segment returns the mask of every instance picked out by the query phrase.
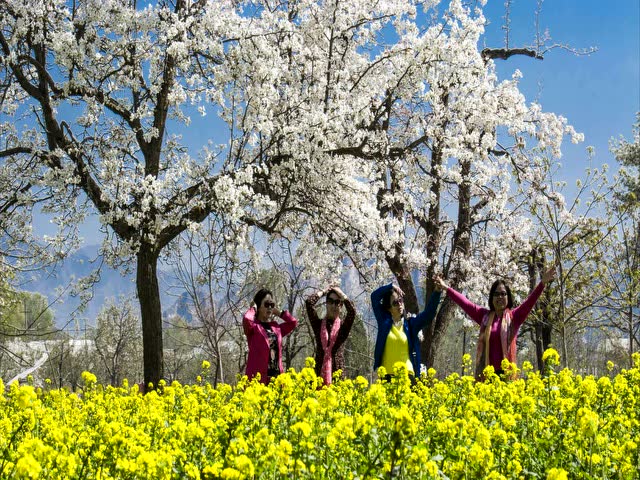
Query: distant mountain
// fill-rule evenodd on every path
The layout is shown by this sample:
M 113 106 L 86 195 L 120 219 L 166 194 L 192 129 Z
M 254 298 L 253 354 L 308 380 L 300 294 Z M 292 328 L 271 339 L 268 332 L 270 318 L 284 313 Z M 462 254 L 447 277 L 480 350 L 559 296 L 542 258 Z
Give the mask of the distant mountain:
M 99 247 L 95 245 L 83 247 L 70 255 L 53 270 L 42 270 L 22 275 L 19 279 L 19 289 L 37 292 L 47 297 L 50 303 L 54 302 L 51 307 L 54 313 L 56 325 L 61 328 L 69 328 L 71 315 L 77 309 L 80 302 L 78 298 L 71 296 L 68 286 L 74 280 L 86 277 L 100 267 L 99 280 L 92 288 L 93 295 L 84 312 L 80 313 L 79 318 L 86 320 L 87 324 L 94 325 L 96 318 L 108 298 L 117 298 L 122 295 L 135 297 L 136 292 L 135 277 L 135 271 L 125 275 L 102 262 L 98 254 Z M 175 313 L 184 316 L 189 313 L 184 296 L 179 293 L 176 301 L 176 295 L 169 295 L 161 290 L 160 294 L 164 315 Z M 170 273 L 159 271 L 159 284 L 169 284 L 163 281 L 163 277 L 168 277 Z M 58 298 L 57 289 L 67 290 Z
M 191 323 L 193 319 L 192 308 L 191 309 L 192 302 L 188 293 L 185 291 L 177 296 L 175 294 L 168 296 L 163 302 L 163 318 L 166 319 L 173 316 L 179 316 L 185 319 L 187 323 Z

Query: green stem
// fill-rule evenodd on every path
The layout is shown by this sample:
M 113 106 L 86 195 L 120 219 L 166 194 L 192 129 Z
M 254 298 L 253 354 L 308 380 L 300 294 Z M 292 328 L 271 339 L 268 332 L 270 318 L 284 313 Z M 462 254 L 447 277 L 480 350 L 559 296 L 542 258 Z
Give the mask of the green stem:
M 0 473 L 4 473 L 4 469 L 8 456 L 7 454 L 9 449 L 10 448 L 19 432 L 25 424 L 27 420 L 25 417 L 20 424 L 13 433 L 7 445 L 3 451 L 2 456 L 2 464 L 0 464 Z

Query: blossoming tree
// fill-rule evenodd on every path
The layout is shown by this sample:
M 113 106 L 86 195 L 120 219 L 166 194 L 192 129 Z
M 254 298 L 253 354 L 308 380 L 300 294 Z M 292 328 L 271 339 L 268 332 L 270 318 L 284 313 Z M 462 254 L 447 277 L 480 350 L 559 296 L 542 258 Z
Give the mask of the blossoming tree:
M 136 2 L 108 1 L 69 2 L 68 1 L 4 2 L 0 5 L 1 84 L 3 181 L 11 195 L 6 202 L 29 211 L 37 201 L 59 226 L 59 234 L 51 239 L 57 251 L 64 252 L 64 243 L 77 243 L 77 226 L 89 214 L 97 214 L 107 234 L 102 250 L 107 260 L 120 265 L 134 257 L 143 331 L 145 382 L 157 382 L 162 376 L 162 328 L 156 264 L 164 248 L 184 230 L 193 229 L 212 212 L 225 215 L 236 225 L 235 242 L 243 242 L 242 225 L 250 225 L 271 232 L 304 224 L 299 215 L 311 212 L 323 187 L 313 190 L 314 180 L 329 176 L 354 192 L 361 190 L 358 165 L 346 164 L 340 159 L 324 164 L 322 169 L 302 168 L 309 159 L 309 148 L 301 148 L 301 143 L 324 152 L 332 147 L 319 145 L 327 123 L 337 132 L 342 124 L 331 119 L 333 113 L 303 109 L 308 93 L 301 89 L 296 98 L 289 97 L 291 108 L 279 113 L 270 108 L 268 92 L 293 79 L 282 75 L 296 62 L 302 64 L 300 73 L 314 64 L 302 62 L 304 56 L 273 58 L 265 38 L 288 36 L 268 2 L 257 8 L 230 2 L 162 2 L 156 7 L 136 8 Z M 219 114 L 222 120 L 208 125 L 212 139 L 199 148 L 186 139 L 192 117 L 205 114 L 208 108 Z M 269 128 L 269 120 L 279 114 L 286 115 L 290 131 L 273 135 Z M 250 54 L 263 44 L 269 61 L 259 64 Z M 295 124 L 316 132 L 315 137 L 292 128 Z M 355 110 L 345 105 L 341 119 Z M 325 96 L 322 86 L 312 86 L 318 95 Z M 304 198 L 309 202 L 308 208 L 300 205 Z M 354 208 L 361 204 L 352 195 Z
M 288 33 L 284 38 L 272 36 L 259 45 L 243 44 L 251 52 L 242 58 L 259 58 L 261 65 L 268 63 L 265 86 L 258 96 L 264 105 L 264 124 L 272 137 L 283 137 L 297 125 L 306 125 L 305 134 L 291 139 L 295 144 L 292 151 L 309 159 L 302 172 L 315 178 L 312 191 L 303 192 L 303 207 L 315 210 L 301 227 L 305 255 L 317 266 L 330 264 L 335 254 L 326 248 L 330 245 L 350 258 L 364 278 L 370 282 L 391 272 L 404 292 L 409 311 L 418 312 L 418 289 L 411 274 L 419 268 L 429 280 L 438 269 L 451 277 L 452 285 L 478 292 L 487 291 L 492 276 L 500 275 L 525 285 L 526 276 L 519 272 L 511 253 L 517 245 L 523 249 L 530 224 L 514 203 L 513 182 L 528 183 L 544 202 L 540 189 L 541 169 L 532 162 L 527 142 L 559 156 L 561 142 L 567 133 L 576 142 L 581 138 L 562 117 L 543 112 L 539 104 L 527 104 L 517 84 L 521 75 L 517 70 L 511 79 L 499 82 L 493 59 L 506 59 L 517 53 L 541 58 L 546 49 L 479 49 L 486 21 L 481 12 L 453 0 L 443 15 L 429 16 L 440 2 L 390 2 L 378 5 L 379 11 L 373 11 L 369 4 L 357 2 L 323 4 L 304 10 L 297 2 L 272 13 Z M 423 356 L 430 365 L 453 312 L 446 300 L 423 345 Z M 327 165 L 339 172 L 348 165 L 356 165 L 360 191 L 340 183 Z M 311 196 L 315 191 L 324 192 L 322 205 L 317 205 Z M 273 78 L 274 70 L 286 72 L 283 77 Z M 426 296 L 434 287 L 427 279 Z M 335 158 L 343 158 L 342 166 L 335 164 Z M 272 60 L 280 58 L 281 69 Z
M 518 88 L 518 71 L 510 81 L 498 81 L 491 57 L 507 58 L 511 52 L 478 49 L 485 22 L 480 10 L 471 10 L 454 0 L 441 18 L 430 15 L 440 2 L 406 0 L 330 2 L 214 2 L 179 0 L 142 8 L 134 1 L 23 0 L 0 3 L 0 45 L 3 182 L 12 189 L 10 201 L 29 208 L 38 200 L 55 217 L 61 232 L 52 242 L 77 238 L 76 226 L 89 214 L 98 216 L 107 233 L 102 253 L 113 263 L 125 263 L 134 257 L 143 331 L 145 383 L 162 379 L 162 328 L 156 263 L 168 244 L 187 229 L 195 229 L 213 211 L 232 223 L 236 248 L 243 245 L 248 227 L 304 240 L 308 258 L 328 259 L 327 245 L 349 256 L 366 274 L 375 259 L 383 260 L 406 292 L 410 309 L 417 310 L 417 295 L 410 271 L 421 266 L 430 275 L 443 264 L 456 284 L 481 282 L 481 276 L 473 275 L 487 255 L 496 255 L 495 268 L 508 267 L 510 259 L 501 257 L 503 243 L 520 239 L 525 225 L 506 208 L 513 172 L 521 178 L 535 176 L 522 143 L 530 136 L 542 148 L 558 149 L 564 133 L 574 133 L 563 118 L 542 112 L 538 104 L 527 105 Z M 446 323 L 435 321 L 429 344 L 436 345 Z M 515 139 L 512 146 L 501 146 L 499 132 Z M 202 118 L 210 111 L 219 117 L 205 124 Z M 472 245 L 480 247 L 485 256 L 472 254 Z
M 225 54 L 224 43 L 233 37 L 242 23 L 229 4 L 221 2 L 207 4 L 178 1 L 172 8 L 166 3 L 140 10 L 135 2 L 105 1 L 70 2 L 62 1 L 38 1 L 34 2 L 3 2 L 0 6 L 0 38 L 2 78 L 2 134 L 5 183 L 12 184 L 15 202 L 28 208 L 40 199 L 46 212 L 53 214 L 61 232 L 71 232 L 71 239 L 77 235 L 73 228 L 89 214 L 97 214 L 109 234 L 103 245 L 104 255 L 113 262 L 136 258 L 137 288 L 143 326 L 145 382 L 156 382 L 162 377 L 162 343 L 161 310 L 156 269 L 159 255 L 171 240 L 218 208 L 231 212 L 239 198 L 228 190 L 235 179 L 241 184 L 251 178 L 251 170 L 221 149 L 203 149 L 195 159 L 176 131 L 187 128 L 191 117 L 186 110 L 192 104 L 204 108 L 204 104 L 220 102 L 218 86 L 212 83 Z M 53 241 L 66 238 L 59 234 Z
M 640 343 L 640 203 L 638 199 L 640 195 L 640 114 L 638 114 L 633 130 L 633 140 L 629 141 L 622 138 L 612 142 L 612 152 L 621 165 L 616 190 L 615 201 L 610 203 L 608 217 L 618 225 L 615 234 L 616 239 L 611 249 L 607 251 L 608 258 L 604 265 L 605 274 L 601 278 L 603 286 L 611 292 L 605 305 L 608 319 L 606 325 L 615 329 L 626 337 L 628 344 L 628 363 L 632 365 L 632 358 Z

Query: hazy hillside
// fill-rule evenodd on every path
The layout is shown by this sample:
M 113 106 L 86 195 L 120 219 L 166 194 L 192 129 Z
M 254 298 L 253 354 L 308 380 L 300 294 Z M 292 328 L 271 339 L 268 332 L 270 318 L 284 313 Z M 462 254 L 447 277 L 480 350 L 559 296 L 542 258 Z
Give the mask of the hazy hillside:
M 90 275 L 102 263 L 97 255 L 98 245 L 84 246 L 71 255 L 52 272 L 48 271 L 31 272 L 20 277 L 20 289 L 30 291 L 38 292 L 46 296 L 50 302 L 55 302 L 51 307 L 54 312 L 56 325 L 61 328 L 68 324 L 72 314 L 77 308 L 79 304 L 79 299 L 70 295 L 68 288 L 62 295 L 56 303 L 57 290 L 66 288 L 73 280 Z M 79 317 L 86 320 L 88 324 L 94 324 L 96 317 L 106 300 L 111 297 L 117 297 L 121 295 L 135 295 L 135 272 L 124 275 L 103 263 L 100 269 L 100 280 L 94 285 L 92 299 Z M 164 315 L 168 315 L 177 313 L 183 316 L 188 315 L 188 310 L 185 306 L 185 298 L 177 297 L 161 290 L 168 283 L 162 280 L 170 275 L 160 270 L 161 297 Z

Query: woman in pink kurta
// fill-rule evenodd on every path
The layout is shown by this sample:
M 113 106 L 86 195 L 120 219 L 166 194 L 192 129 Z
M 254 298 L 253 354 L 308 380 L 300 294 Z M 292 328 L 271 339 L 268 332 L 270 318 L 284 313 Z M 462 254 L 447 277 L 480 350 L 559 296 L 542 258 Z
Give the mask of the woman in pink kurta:
M 283 372 L 282 355 L 282 338 L 294 330 L 298 322 L 287 310 L 281 312 L 276 309 L 272 294 L 269 290 L 261 289 L 256 293 L 253 304 L 243 317 L 243 327 L 248 343 L 248 355 L 246 367 L 246 375 L 251 379 L 259 373 L 261 383 L 268 384 L 271 378 L 276 376 Z M 277 316 L 282 319 L 282 324 L 276 321 Z
M 513 296 L 509 287 L 503 280 L 496 280 L 491 287 L 488 300 L 488 308 L 482 307 L 473 303 L 462 294 L 447 286 L 443 279 L 435 276 L 435 280 L 446 292 L 448 297 L 462 308 L 465 313 L 475 322 L 480 325 L 480 331 L 477 349 L 475 375 L 478 380 L 482 379 L 482 372 L 487 365 L 492 365 L 497 375 L 504 374 L 502 367 L 502 360 L 507 359 L 512 363 L 516 363 L 516 342 L 519 329 L 526 319 L 542 292 L 545 285 L 555 278 L 556 271 L 555 266 L 543 273 L 541 281 L 522 304 L 514 308 Z

